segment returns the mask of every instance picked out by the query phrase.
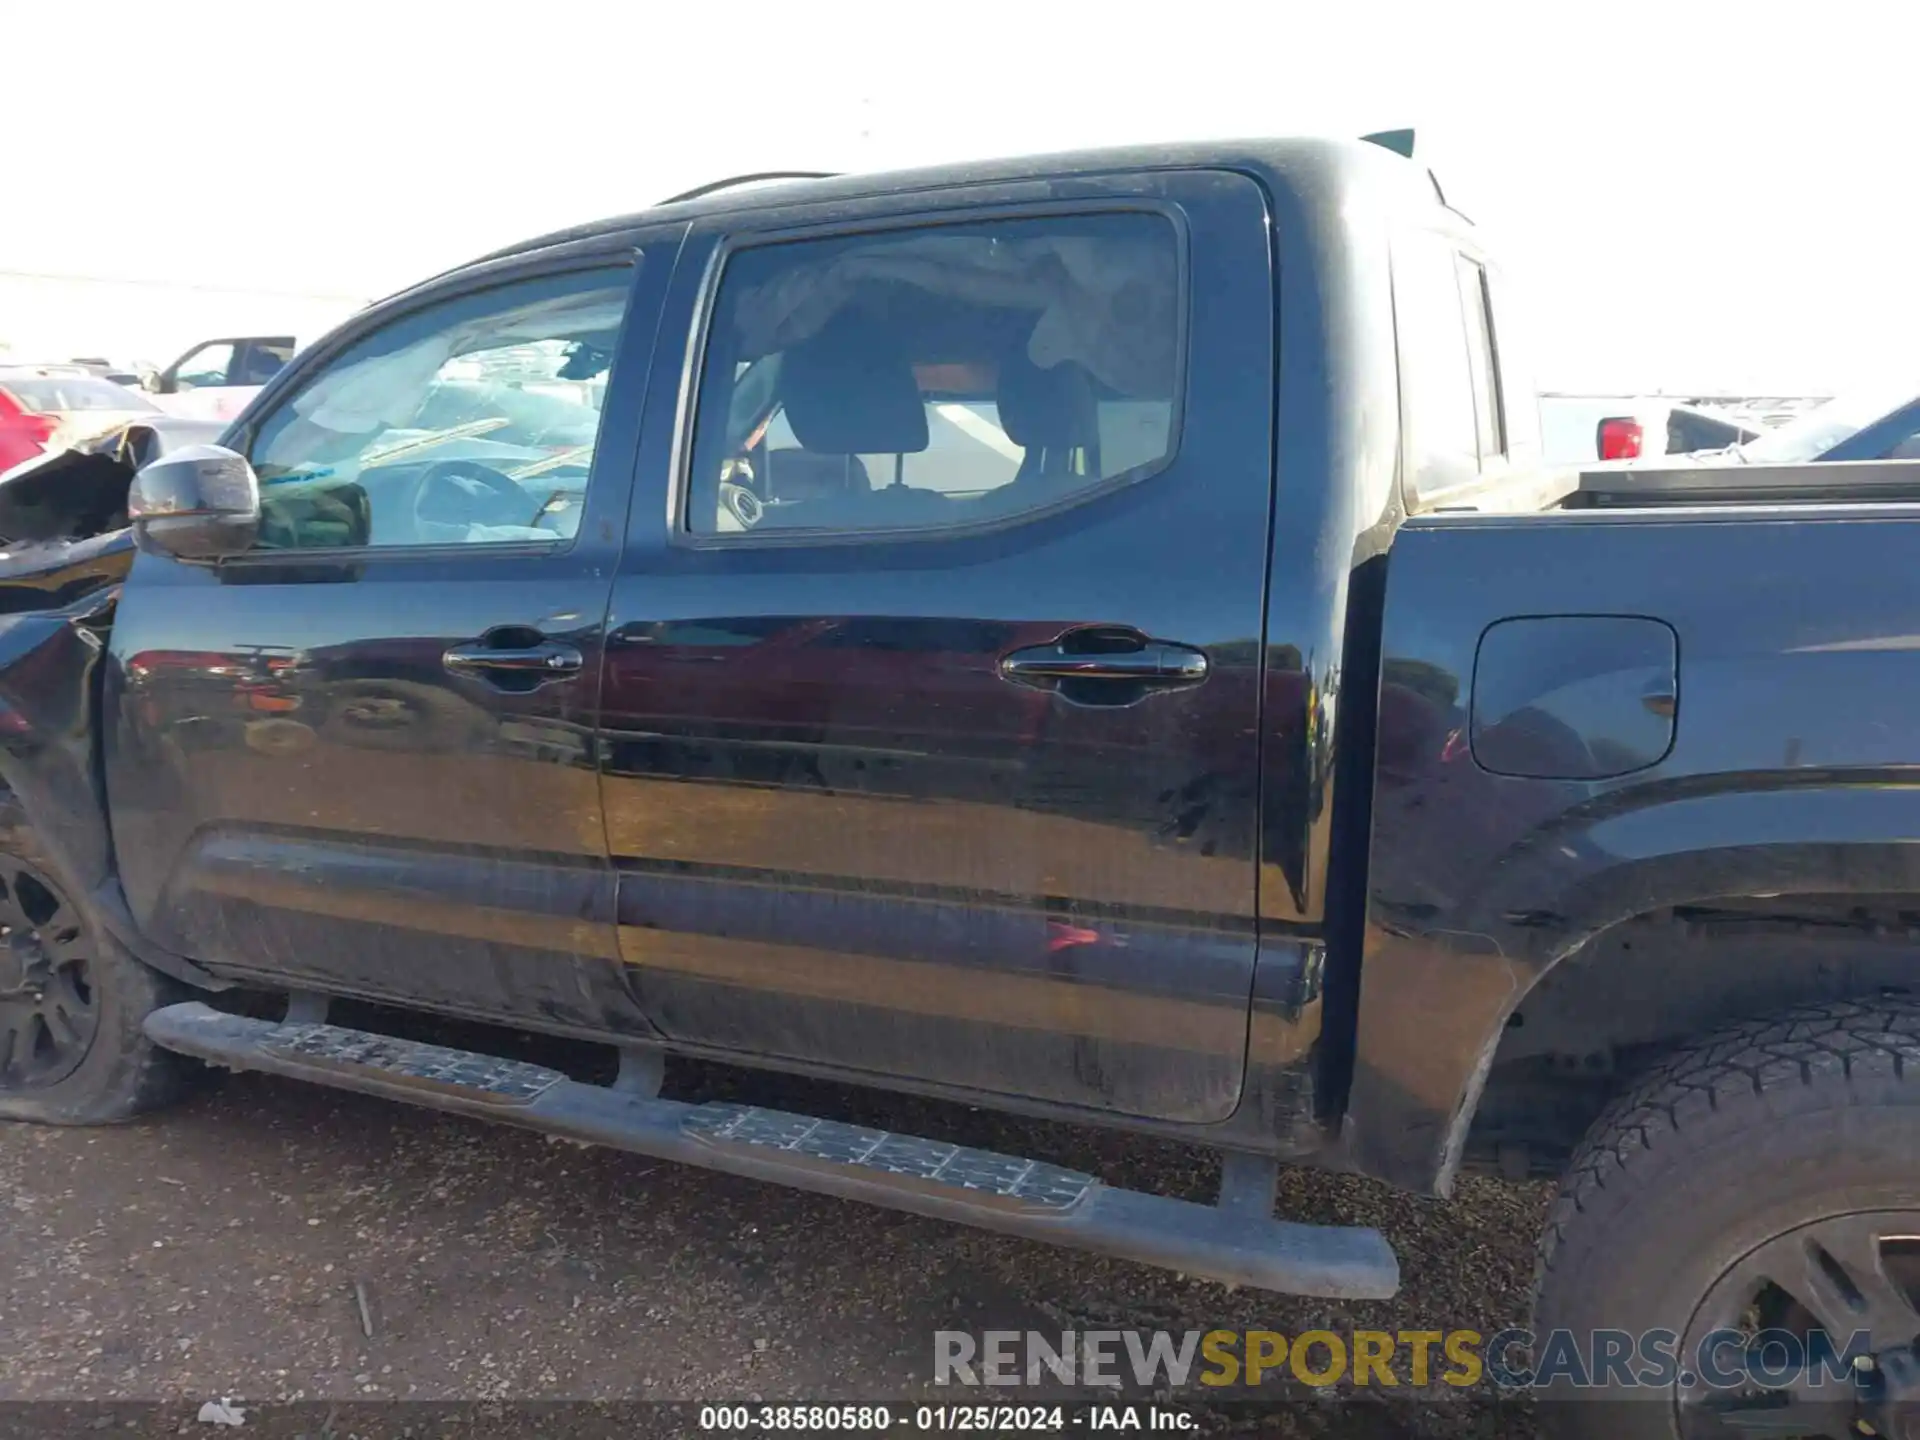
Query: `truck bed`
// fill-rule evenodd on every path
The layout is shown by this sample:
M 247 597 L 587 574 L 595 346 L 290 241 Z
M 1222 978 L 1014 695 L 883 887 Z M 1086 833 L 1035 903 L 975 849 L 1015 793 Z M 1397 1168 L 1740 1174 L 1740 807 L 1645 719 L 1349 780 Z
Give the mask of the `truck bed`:
M 1920 891 L 1920 584 L 1911 562 L 1920 516 L 1920 463 L 1646 471 L 1609 478 L 1611 508 L 1417 516 L 1396 532 L 1385 586 L 1364 958 L 1360 968 L 1356 1064 L 1346 1131 L 1362 1169 L 1417 1186 L 1457 1165 L 1483 1069 L 1537 978 L 1601 933 L 1630 919 L 1740 896 L 1821 896 L 1843 911 Z M 1432 1059 L 1443 1035 L 1461 1040 L 1451 1071 Z M 1436 1076 L 1472 1077 L 1451 1096 Z

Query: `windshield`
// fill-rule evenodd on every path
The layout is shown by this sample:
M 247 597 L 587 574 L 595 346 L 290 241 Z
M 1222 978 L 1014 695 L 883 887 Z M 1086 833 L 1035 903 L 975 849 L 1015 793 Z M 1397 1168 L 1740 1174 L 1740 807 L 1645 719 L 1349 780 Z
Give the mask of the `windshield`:
M 44 377 L 20 378 L 4 377 L 0 383 L 25 409 L 39 413 L 82 411 L 139 411 L 157 409 L 144 395 L 107 381 L 88 377 Z
M 1883 387 L 1872 391 L 1854 392 L 1831 400 L 1805 415 L 1736 448 L 1743 461 L 1760 464 L 1794 464 L 1813 460 L 1915 397 L 1914 388 L 1894 389 Z

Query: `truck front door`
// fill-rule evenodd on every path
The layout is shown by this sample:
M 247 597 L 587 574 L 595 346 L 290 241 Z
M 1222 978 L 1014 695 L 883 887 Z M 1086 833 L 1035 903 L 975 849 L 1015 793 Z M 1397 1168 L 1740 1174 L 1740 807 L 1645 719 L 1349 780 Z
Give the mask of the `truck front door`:
M 845 1072 L 873 1072 L 958 1093 L 996 1092 L 1131 1114 L 1205 1122 L 1232 1112 L 1242 1085 L 1255 944 L 1259 673 L 1272 469 L 1274 315 L 1264 196 L 1251 179 L 1208 172 L 1138 174 L 753 213 L 750 228 L 695 228 L 676 273 L 662 332 L 690 337 L 685 377 L 656 366 L 630 528 L 610 618 L 601 738 L 622 950 L 639 1004 L 662 1032 L 687 1045 Z
M 592 744 L 604 612 L 630 489 L 638 408 L 673 246 L 657 252 L 605 245 L 560 259 L 500 263 L 389 306 L 305 369 L 240 439 L 261 481 L 263 521 L 254 551 L 211 567 L 142 554 L 131 572 L 112 637 L 106 774 L 123 885 L 145 933 L 224 972 L 574 1028 L 642 1028 L 618 979 L 607 855 Z M 518 397 L 538 388 L 542 422 L 529 429 Z M 449 387 L 466 409 L 445 414 Z

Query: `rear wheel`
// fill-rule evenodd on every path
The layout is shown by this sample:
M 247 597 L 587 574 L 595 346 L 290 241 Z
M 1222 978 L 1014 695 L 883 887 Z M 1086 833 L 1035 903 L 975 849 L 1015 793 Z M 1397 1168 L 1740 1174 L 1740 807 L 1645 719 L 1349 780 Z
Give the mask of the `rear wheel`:
M 1623 1332 L 1636 1349 L 1624 1369 L 1639 1385 L 1593 1374 L 1594 1387 L 1544 1406 L 1553 1435 L 1609 1440 L 1768 1436 L 1920 1436 L 1920 1003 L 1885 999 L 1814 1005 L 1727 1031 L 1675 1054 L 1605 1115 L 1576 1155 L 1542 1238 L 1534 1326 L 1536 1362 L 1554 1330 L 1570 1331 L 1574 1353 L 1592 1356 L 1594 1331 Z M 1660 1330 L 1673 1335 L 1674 1374 L 1659 1377 L 1638 1350 L 1644 1336 Z
M 0 802 L 0 1118 L 75 1125 L 117 1122 L 167 1102 L 180 1092 L 192 1062 L 152 1045 L 140 1028 L 148 1012 L 184 996 L 183 988 L 147 967 L 96 926 L 53 875 L 14 801 Z

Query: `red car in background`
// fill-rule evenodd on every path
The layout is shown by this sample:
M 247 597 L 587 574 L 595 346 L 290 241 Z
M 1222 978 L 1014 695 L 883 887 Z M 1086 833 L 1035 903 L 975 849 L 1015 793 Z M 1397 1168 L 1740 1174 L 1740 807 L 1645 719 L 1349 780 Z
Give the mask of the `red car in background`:
M 0 472 L 49 450 L 59 449 L 126 422 L 155 414 L 158 408 L 141 393 L 95 376 L 81 367 L 40 366 L 0 368 Z

